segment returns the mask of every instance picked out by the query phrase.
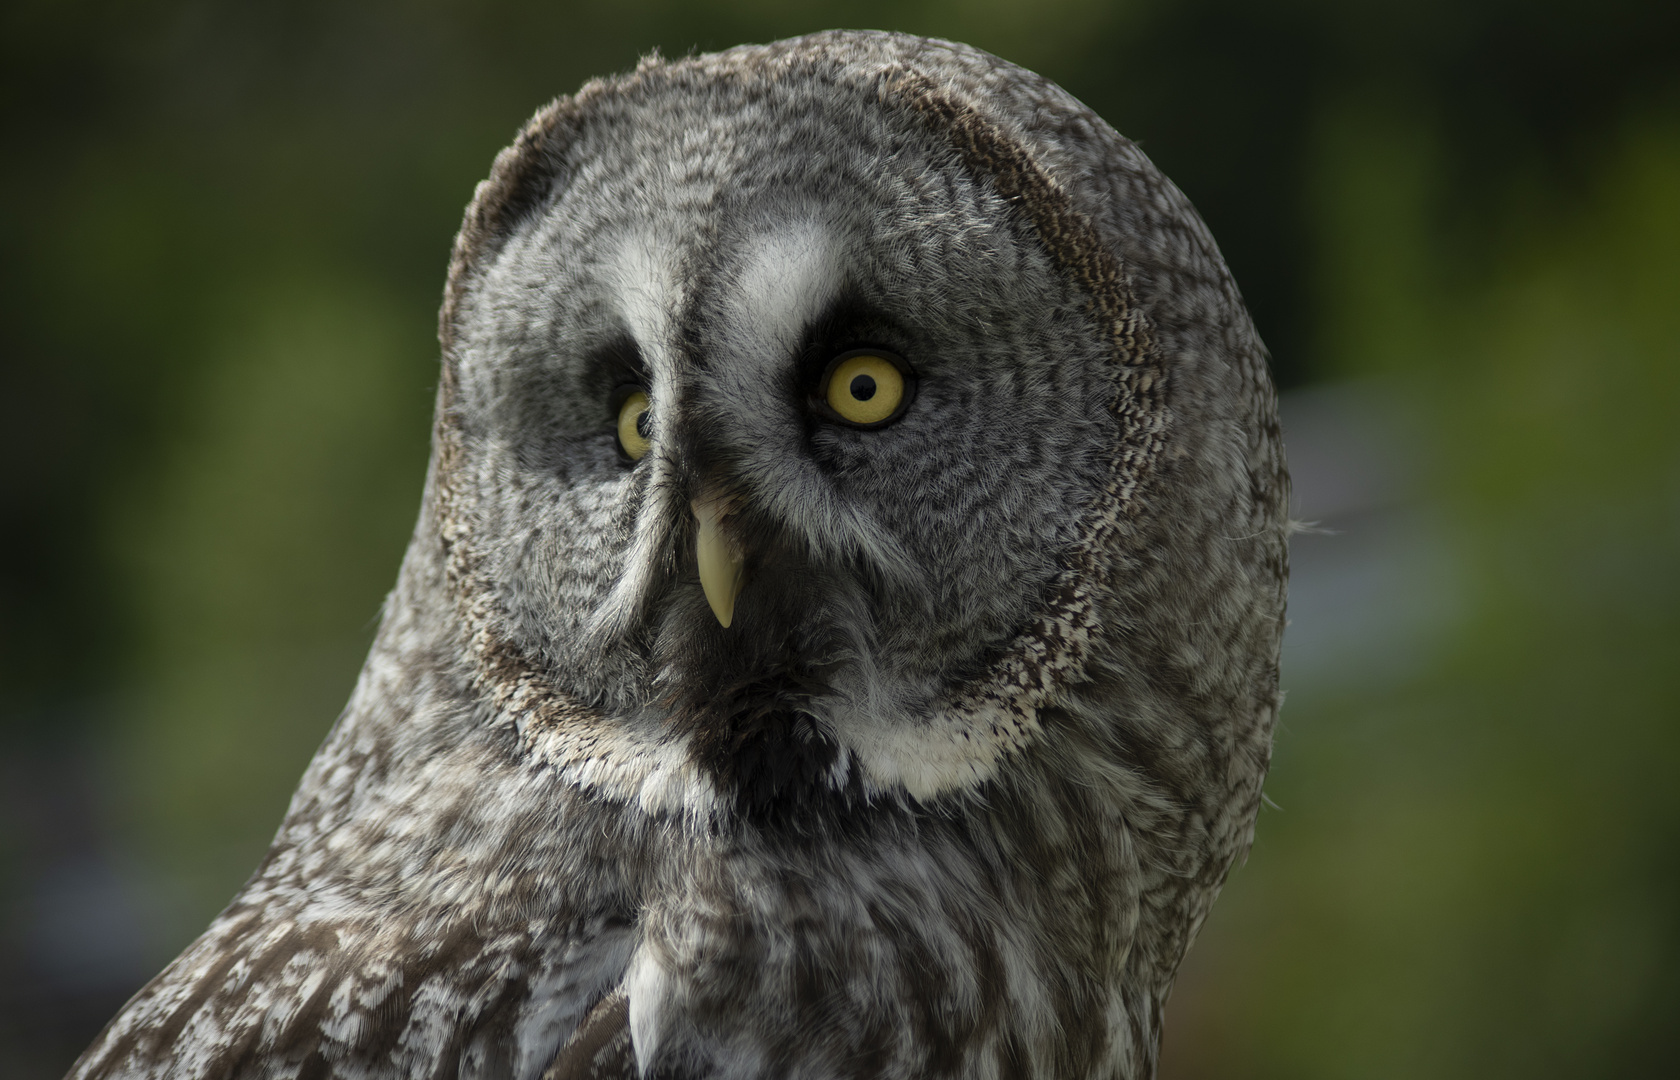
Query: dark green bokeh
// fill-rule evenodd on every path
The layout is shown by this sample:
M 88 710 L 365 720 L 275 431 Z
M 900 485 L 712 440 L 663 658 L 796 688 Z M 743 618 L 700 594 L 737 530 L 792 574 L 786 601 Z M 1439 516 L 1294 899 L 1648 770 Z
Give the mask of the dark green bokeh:
M 752 1 L 617 6 L 525 2 L 54 4 L 31 0 L 0 12 L 5 154 L 0 164 L 0 313 L 5 330 L 4 529 L 0 531 L 0 743 L 12 791 L 0 840 L 0 901 L 7 918 L 0 1073 L 56 1076 L 128 989 L 59 994 L 21 959 L 33 881 L 58 855 L 28 779 L 74 759 L 93 826 L 78 842 L 134 867 L 159 898 L 140 952 L 158 965 L 197 932 L 255 864 L 310 753 L 346 698 L 417 509 L 435 380 L 435 311 L 450 239 L 473 184 L 535 106 L 656 47 L 670 55 L 835 26 L 878 26 L 963 39 L 1054 77 L 1142 145 L 1201 207 L 1245 291 L 1285 386 L 1366 379 L 1408 403 L 1415 461 L 1409 497 L 1446 547 L 1455 607 L 1403 675 L 1295 682 L 1255 854 L 1216 909 L 1169 1014 L 1168 1075 L 1182 1077 L 1664 1075 L 1680 984 L 1680 570 L 1680 8 L 1668 2 L 1289 3 L 777 4 Z

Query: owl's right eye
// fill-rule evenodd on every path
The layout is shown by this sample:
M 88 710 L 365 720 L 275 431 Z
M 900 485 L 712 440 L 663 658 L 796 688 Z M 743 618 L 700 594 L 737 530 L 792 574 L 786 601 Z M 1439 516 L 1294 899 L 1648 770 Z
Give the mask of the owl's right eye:
M 620 449 L 632 461 L 640 460 L 648 451 L 651 445 L 650 400 L 646 392 L 636 389 L 625 394 L 618 408 L 617 421 L 617 433 Z

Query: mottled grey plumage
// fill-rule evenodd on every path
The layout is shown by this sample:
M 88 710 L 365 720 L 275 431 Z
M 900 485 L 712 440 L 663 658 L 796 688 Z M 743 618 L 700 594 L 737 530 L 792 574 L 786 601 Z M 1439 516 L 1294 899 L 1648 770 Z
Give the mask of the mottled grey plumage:
M 454 250 L 442 320 L 444 364 L 431 472 L 416 534 L 352 702 L 307 772 L 267 859 L 209 931 L 127 1006 L 77 1064 L 73 1076 L 852 1077 L 1140 1077 L 1152 1074 L 1164 1001 L 1178 964 L 1234 860 L 1247 849 L 1269 754 L 1286 575 L 1286 475 L 1263 351 L 1213 242 L 1187 201 L 1132 145 L 1047 81 L 966 47 L 887 34 L 834 33 L 664 64 L 589 86 L 539 113 L 477 192 Z M 916 399 L 900 421 L 873 431 L 829 423 L 806 407 L 813 365 L 858 343 L 896 351 L 915 368 Z M 746 584 L 728 629 L 712 616 L 695 573 L 695 499 L 725 507 L 722 529 L 746 554 Z M 615 449 L 612 394 L 627 379 L 649 390 L 653 449 L 633 465 Z

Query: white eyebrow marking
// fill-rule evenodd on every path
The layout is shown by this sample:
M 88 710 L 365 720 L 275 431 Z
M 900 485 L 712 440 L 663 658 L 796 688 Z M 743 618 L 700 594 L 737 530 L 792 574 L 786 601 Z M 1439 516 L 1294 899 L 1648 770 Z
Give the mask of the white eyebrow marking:
M 830 304 L 839 291 L 840 279 L 833 240 L 826 228 L 814 221 L 795 222 L 778 231 L 761 234 L 743 247 L 743 269 L 733 299 L 735 329 L 742 344 L 751 343 L 751 352 L 780 361 L 798 344 L 808 324 Z
M 605 263 L 602 276 L 609 284 L 621 318 L 645 356 L 651 351 L 664 352 L 672 340 L 675 321 L 684 299 L 684 292 L 678 272 L 680 253 L 670 241 L 645 232 L 633 232 L 622 237 Z M 649 367 L 665 366 L 656 363 L 654 357 L 649 356 Z

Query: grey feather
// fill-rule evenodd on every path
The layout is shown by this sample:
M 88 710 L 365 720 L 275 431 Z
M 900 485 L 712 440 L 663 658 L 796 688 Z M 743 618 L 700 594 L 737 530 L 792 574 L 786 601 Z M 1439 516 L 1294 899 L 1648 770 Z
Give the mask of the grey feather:
M 479 187 L 455 245 L 441 320 L 443 367 L 431 469 L 415 535 L 352 701 L 305 775 L 267 859 L 207 933 L 129 1003 L 72 1070 L 75 1077 L 344 1077 L 1146 1077 L 1153 1073 L 1163 1007 L 1178 964 L 1231 867 L 1248 849 L 1270 751 L 1287 572 L 1287 479 L 1264 352 L 1213 241 L 1184 196 L 1099 118 L 1044 79 L 964 46 L 887 34 L 836 32 L 667 63 L 590 85 L 540 112 Z M 825 420 L 810 382 L 827 358 L 854 345 L 893 351 L 910 367 L 915 398 L 895 423 L 865 430 Z M 695 570 L 695 499 L 726 497 L 723 530 L 745 555 L 745 582 L 729 629 L 712 617 Z M 614 390 L 628 382 L 649 393 L 652 450 L 632 464 L 615 445 Z

